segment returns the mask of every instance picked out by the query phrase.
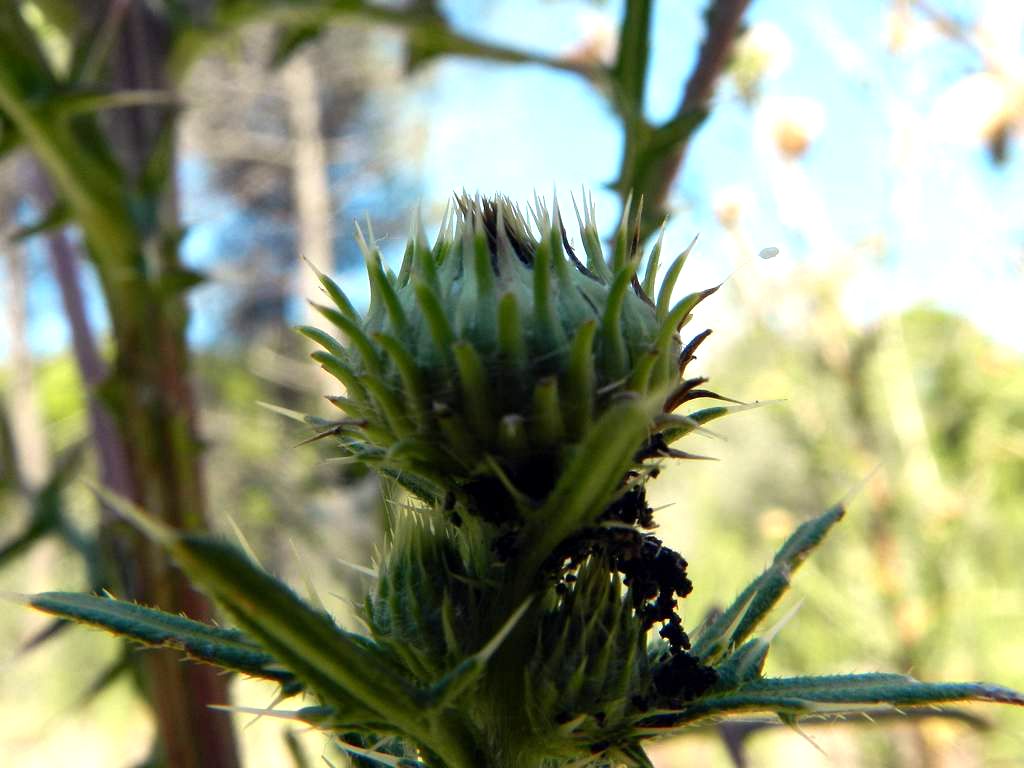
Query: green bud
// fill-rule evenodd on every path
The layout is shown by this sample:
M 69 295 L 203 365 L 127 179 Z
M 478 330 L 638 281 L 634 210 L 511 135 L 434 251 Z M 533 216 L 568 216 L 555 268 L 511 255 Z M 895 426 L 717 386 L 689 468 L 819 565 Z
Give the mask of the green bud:
M 525 212 L 506 198 L 458 197 L 446 215 L 434 246 L 429 249 L 415 226 L 397 275 L 386 269 L 374 244 L 357 232 L 370 280 L 371 303 L 364 317 L 359 317 L 339 287 L 325 275 L 320 277 L 332 307 L 317 307 L 338 331 L 337 338 L 307 328 L 304 333 L 326 349 L 314 358 L 347 389 L 347 398 L 331 398 L 351 419 L 341 432 L 346 448 L 420 493 L 439 477 L 461 489 L 470 513 L 483 502 L 474 496 L 479 482 L 498 477 L 539 501 L 552 491 L 572 453 L 596 420 L 625 396 L 666 405 L 651 415 L 651 446 L 636 445 L 641 459 L 667 455 L 658 417 L 678 406 L 683 367 L 693 353 L 686 355 L 678 333 L 692 310 L 710 291 L 694 292 L 673 306 L 670 296 L 689 248 L 669 268 L 667 278 L 655 295 L 660 237 L 649 258 L 642 284 L 639 278 L 642 257 L 631 212 L 624 215 L 610 259 L 604 255 L 591 201 L 586 200 L 582 219 L 577 211 L 587 264 L 582 263 L 568 240 L 556 202 L 550 211 L 540 202 Z M 695 390 L 696 396 L 715 396 L 705 390 Z

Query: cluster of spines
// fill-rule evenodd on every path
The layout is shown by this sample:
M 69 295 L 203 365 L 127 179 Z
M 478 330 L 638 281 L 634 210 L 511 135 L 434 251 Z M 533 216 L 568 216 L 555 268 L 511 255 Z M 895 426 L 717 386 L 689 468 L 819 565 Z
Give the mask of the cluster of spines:
M 581 564 L 574 576 L 572 588 L 563 594 L 549 593 L 551 605 L 540 625 L 531 664 L 523 672 L 525 688 L 530 705 L 528 714 L 536 715 L 533 726 L 538 733 L 551 727 L 551 713 L 558 713 L 556 719 L 567 722 L 584 714 L 600 729 L 618 722 L 633 709 L 632 695 L 645 687 L 649 678 L 646 632 L 634 614 L 628 593 L 617 574 L 609 575 L 608 564 L 594 557 Z
M 431 477 L 464 476 L 482 471 L 481 456 L 493 455 L 503 464 L 580 440 L 603 402 L 623 392 L 666 391 L 666 405 L 672 402 L 671 386 L 680 382 L 680 344 L 677 334 L 695 306 L 715 289 L 693 293 L 672 305 L 671 296 L 690 247 L 671 264 L 656 291 L 662 239 L 654 243 L 642 281 L 636 276 L 642 258 L 627 208 L 617 233 L 611 258 L 605 259 L 591 201 L 584 200 L 584 217 L 577 213 L 587 264 L 580 262 L 567 239 L 556 201 L 550 213 L 539 200 L 530 213 L 537 235 L 520 209 L 504 198 L 486 200 L 459 197 L 446 214 L 433 248 L 427 246 L 420 226 L 414 225 L 398 275 L 387 270 L 373 240 L 356 231 L 369 271 L 371 302 L 364 319 L 333 280 L 321 273 L 320 280 L 333 306 L 314 305 L 348 342 L 344 345 L 319 328 L 299 329 L 323 348 L 312 356 L 345 386 L 346 396 L 330 398 L 347 415 L 332 430 L 348 439 L 349 448 L 364 458 Z
M 480 597 L 473 585 L 474 579 L 464 573 L 463 563 L 451 536 L 446 533 L 444 523 L 413 512 L 402 512 L 400 524 L 396 525 L 386 561 L 380 570 L 375 591 L 366 597 L 364 618 L 375 641 L 389 650 L 399 663 L 422 684 L 435 681 L 475 648 L 475 639 L 466 632 L 467 627 L 480 627 L 476 609 Z

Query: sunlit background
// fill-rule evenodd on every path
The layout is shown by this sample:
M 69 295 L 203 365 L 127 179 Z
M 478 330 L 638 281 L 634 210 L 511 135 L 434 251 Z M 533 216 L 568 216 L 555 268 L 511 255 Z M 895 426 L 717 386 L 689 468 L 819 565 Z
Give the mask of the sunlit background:
M 696 589 L 682 611 L 690 628 L 744 584 L 799 521 L 856 490 L 850 516 L 820 554 L 801 571 L 778 617 L 800 604 L 774 643 L 768 673 L 908 671 L 923 679 L 984 679 L 1024 689 L 1024 312 L 1024 4 L 1004 0 L 819 3 L 755 0 L 705 120 L 692 139 L 667 197 L 666 249 L 680 251 L 699 234 L 681 282 L 683 292 L 725 281 L 724 289 L 700 308 L 693 330 L 716 329 L 692 369 L 710 375 L 717 390 L 745 401 L 773 401 L 694 441 L 693 449 L 722 460 L 672 466 L 653 487 L 664 537 L 687 557 Z M 369 221 L 386 254 L 397 262 L 416 208 L 434 232 L 452 191 L 504 193 L 519 201 L 556 195 L 569 224 L 581 195 L 591 194 L 607 233 L 616 225 L 623 201 L 610 186 L 620 168 L 624 127 L 606 92 L 560 63 L 612 63 L 624 4 L 559 0 L 461 0 L 439 4 L 448 25 L 466 38 L 527 55 L 521 64 L 454 55 L 416 59 L 405 29 L 339 19 L 275 69 L 273 27 L 254 24 L 194 65 L 182 87 L 176 170 L 185 262 L 208 277 L 192 294 L 190 326 L 213 526 L 227 531 L 236 522 L 271 568 L 343 599 L 363 587 L 335 558 L 369 564 L 376 533 L 374 481 L 332 463 L 329 447 L 295 447 L 305 433 L 255 404 L 267 400 L 309 409 L 330 384 L 305 361 L 306 348 L 289 327 L 306 319 L 311 272 L 300 256 L 329 267 L 353 298 L 367 297 L 361 258 L 352 238 L 353 220 Z M 0 617 L 0 763 L 18 766 L 130 766 L 145 758 L 152 729 L 127 674 L 105 676 L 122 651 L 115 640 L 81 629 L 66 630 L 29 651 L 20 650 L 48 621 L 13 605 Z M 89 432 L 85 396 L 71 348 L 71 332 L 46 237 L 12 240 L 0 241 L 4 455 L 0 541 L 15 541 L 30 517 L 33 496 Z M 709 728 L 650 749 L 656 766 L 1024 766 L 1024 720 L 1019 712 L 965 706 L 937 713 L 789 729 L 769 722 L 725 733 Z M 660 124 L 677 109 L 704 35 L 703 3 L 655 2 L 645 117 Z M 90 587 L 80 555 L 55 536 L 3 554 L 0 587 L 15 592 Z M 39 217 L 32 161 L 17 153 L 0 164 L 0 233 L 12 233 Z M 248 726 L 241 738 L 249 766 L 290 765 L 279 724 L 267 718 Z M 63 494 L 64 511 L 81 532 L 95 528 L 98 516 L 87 484 L 95 464 L 87 454 Z M 102 348 L 109 323 L 96 278 L 80 260 L 85 315 Z M 274 692 L 255 683 L 236 683 L 238 700 L 267 707 Z M 45 29 L 47 16 L 31 1 L 21 11 L 32 24 Z M 316 764 L 321 737 L 306 733 L 301 741 Z M 49 55 L 62 55 L 60 29 L 51 28 Z

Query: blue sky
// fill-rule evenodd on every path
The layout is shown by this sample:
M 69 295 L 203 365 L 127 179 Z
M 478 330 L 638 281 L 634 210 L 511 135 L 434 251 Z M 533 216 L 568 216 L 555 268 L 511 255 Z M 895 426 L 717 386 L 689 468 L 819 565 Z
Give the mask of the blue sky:
M 901 57 L 887 52 L 884 35 L 889 2 L 811 4 L 780 0 L 754 0 L 747 19 L 753 25 L 770 21 L 785 33 L 792 51 L 788 67 L 764 85 L 764 104 L 798 98 L 814 101 L 824 116 L 824 129 L 795 169 L 786 172 L 766 146 L 760 112 L 742 103 L 728 83 L 720 89 L 715 109 L 694 140 L 671 200 L 676 210 L 665 240 L 677 250 L 700 232 L 700 245 L 688 268 L 691 280 L 704 284 L 728 276 L 744 256 L 716 220 L 714 205 L 728 189 L 743 191 L 743 228 L 752 251 L 767 245 L 781 248 L 779 259 L 746 267 L 782 284 L 801 270 L 844 269 L 853 274 L 844 304 L 854 319 L 867 322 L 886 312 L 925 300 L 960 312 L 1001 341 L 1024 351 L 1024 323 L 1017 321 L 1024 248 L 1024 176 L 1018 141 L 1004 166 L 994 167 L 980 146 L 948 141 L 936 132 L 930 116 L 945 89 L 978 66 L 978 58 L 968 47 L 928 39 Z M 418 162 L 425 210 L 436 210 L 452 190 L 499 191 L 522 200 L 557 189 L 562 199 L 584 187 L 593 192 L 600 220 L 612 227 L 618 214 L 618 199 L 603 186 L 615 176 L 621 150 L 621 133 L 603 98 L 579 77 L 543 68 L 448 59 L 429 66 L 399 88 L 398 120 L 425 129 L 425 148 Z M 572 48 L 603 16 L 616 23 L 622 12 L 622 2 L 555 2 L 539 0 L 464 0 L 445 4 L 452 22 L 466 34 L 556 56 Z M 703 32 L 700 3 L 659 1 L 655 7 L 647 113 L 658 121 L 674 111 Z M 232 211 L 189 208 L 190 192 L 202 186 L 203 173 L 192 158 L 181 177 L 186 213 L 197 224 L 187 242 L 186 257 L 192 264 L 209 265 Z M 32 343 L 40 352 L 52 352 L 68 342 L 56 292 L 47 281 L 34 281 Z M 794 214 L 809 220 L 806 229 L 777 205 L 780 182 L 791 172 L 817 208 Z M 211 336 L 210 318 L 199 300 L 190 332 L 201 343 Z M 359 297 L 366 282 L 358 271 L 341 275 L 348 289 Z M 99 323 L 103 315 L 93 286 L 90 310 Z M 885 243 L 881 250 L 859 247 L 864 243 Z
M 751 5 L 749 23 L 774 22 L 791 41 L 791 65 L 763 88 L 766 101 L 800 97 L 817 101 L 825 115 L 825 128 L 800 165 L 827 215 L 838 251 L 816 248 L 782 220 L 772 201 L 777 168 L 758 141 L 757 112 L 742 104 L 730 87 L 721 88 L 715 111 L 695 138 L 673 196 L 678 209 L 667 239 L 679 249 L 698 231 L 702 237 L 695 278 L 711 279 L 729 274 L 735 266 L 711 206 L 721 189 L 747 187 L 752 200 L 746 228 L 753 246 L 778 245 L 784 255 L 775 272 L 804 266 L 818 268 L 855 257 L 872 260 L 852 289 L 849 311 L 866 322 L 883 312 L 924 300 L 964 313 L 998 339 L 1024 350 L 1024 324 L 1011 320 L 1022 285 L 1021 256 L 1024 238 L 1024 177 L 1018 145 L 1005 166 L 994 167 L 980 146 L 953 142 L 936 135 L 929 121 L 936 100 L 951 83 L 978 66 L 978 56 L 967 48 L 936 39 L 901 57 L 887 52 L 884 35 L 889 2 L 815 4 L 762 0 Z M 621 149 L 620 131 L 602 98 L 576 76 L 535 68 L 449 60 L 423 80 L 416 107 L 432 128 L 424 167 L 429 196 L 443 197 L 452 187 L 506 192 L 521 198 L 556 187 L 564 194 L 583 185 L 593 190 L 604 221 L 614 223 L 618 201 L 601 186 L 614 177 Z M 526 2 L 452 2 L 453 18 L 466 33 L 555 55 L 571 48 L 580 34 L 579 12 L 620 18 L 622 3 Z M 700 3 L 658 2 L 655 13 L 647 111 L 651 119 L 662 120 L 675 109 L 701 37 Z M 910 121 L 909 151 L 900 151 L 894 138 L 893 115 Z M 856 256 L 856 244 L 881 239 L 886 246 L 877 256 Z M 954 15 L 962 9 L 946 4 Z

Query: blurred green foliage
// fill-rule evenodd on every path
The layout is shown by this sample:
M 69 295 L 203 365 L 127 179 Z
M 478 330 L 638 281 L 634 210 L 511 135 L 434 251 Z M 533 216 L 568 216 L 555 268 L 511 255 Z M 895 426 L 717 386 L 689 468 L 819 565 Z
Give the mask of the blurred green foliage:
M 863 329 L 852 328 L 835 306 L 836 281 L 807 274 L 801 286 L 808 313 L 791 325 L 757 318 L 710 366 L 719 387 L 739 395 L 779 396 L 786 400 L 720 428 L 729 441 L 718 450 L 725 465 L 688 473 L 685 506 L 668 526 L 691 558 L 696 603 L 709 608 L 707 597 L 744 581 L 736 563 L 761 563 L 802 516 L 869 478 L 842 527 L 795 586 L 807 601 L 775 647 L 769 666 L 774 674 L 808 673 L 827 669 L 903 671 L 925 678 L 998 679 L 1011 686 L 1024 684 L 1019 652 L 1024 630 L 1019 558 L 1024 532 L 1024 420 L 1024 361 L 1018 353 L 997 346 L 956 315 L 924 306 Z M 864 765 L 932 765 L 948 746 L 948 725 L 912 724 L 910 735 L 864 728 L 859 733 Z M 1021 713 L 1002 710 L 980 713 L 996 725 L 982 740 L 979 764 L 996 765 L 1021 755 Z M 677 502 L 680 484 L 662 501 Z

